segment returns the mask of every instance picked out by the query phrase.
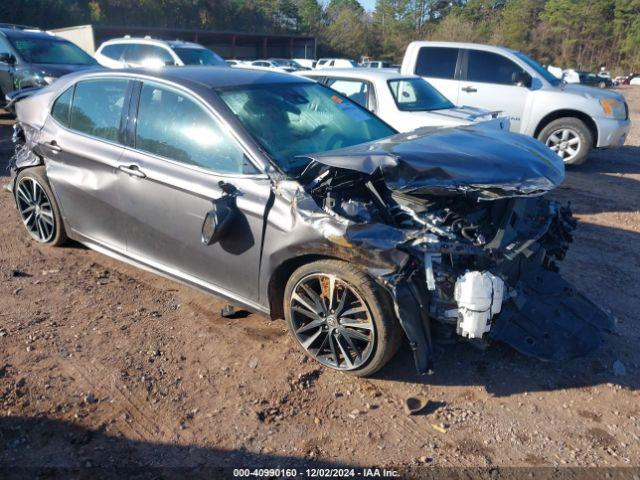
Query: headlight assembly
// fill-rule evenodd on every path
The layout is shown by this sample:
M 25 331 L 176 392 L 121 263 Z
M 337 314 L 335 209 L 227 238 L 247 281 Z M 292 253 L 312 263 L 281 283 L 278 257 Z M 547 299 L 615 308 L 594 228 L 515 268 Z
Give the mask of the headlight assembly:
M 627 114 L 626 109 L 624 103 L 618 100 L 609 98 L 604 98 L 599 101 L 605 115 L 605 116 L 616 119 L 621 120 L 626 119 Z

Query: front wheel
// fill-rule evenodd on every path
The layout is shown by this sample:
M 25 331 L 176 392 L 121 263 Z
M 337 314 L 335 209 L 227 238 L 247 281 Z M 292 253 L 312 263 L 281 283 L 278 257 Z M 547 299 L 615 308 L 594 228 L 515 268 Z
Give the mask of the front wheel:
M 33 239 L 41 243 L 53 246 L 58 246 L 64 243 L 66 239 L 59 208 L 47 179 L 44 167 L 38 166 L 22 170 L 17 176 L 14 188 L 15 201 L 22 221 L 27 231 Z
M 572 165 L 582 164 L 586 159 L 593 146 L 593 137 L 591 131 L 584 122 L 579 119 L 571 117 L 563 117 L 555 120 L 551 122 L 542 129 L 538 136 L 538 140 L 544 143 L 561 157 L 565 164 Z
M 285 288 L 284 303 L 285 317 L 292 335 L 307 355 L 327 367 L 359 376 L 368 376 L 382 368 L 396 353 L 402 338 L 401 332 L 387 296 L 376 283 L 361 270 L 345 262 L 333 260 L 320 260 L 300 267 L 289 279 Z

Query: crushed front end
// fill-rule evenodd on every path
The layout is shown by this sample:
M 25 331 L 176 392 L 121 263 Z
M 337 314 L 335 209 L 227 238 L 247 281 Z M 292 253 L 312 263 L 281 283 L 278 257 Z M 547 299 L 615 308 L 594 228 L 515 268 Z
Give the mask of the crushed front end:
M 544 360 L 560 360 L 582 355 L 598 347 L 603 341 L 603 332 L 612 330 L 613 324 L 609 316 L 559 276 L 557 262 L 564 258 L 577 223 L 568 209 L 542 195 L 562 182 L 565 170 L 559 158 L 536 141 L 519 135 L 506 134 L 500 139 L 471 127 L 399 135 L 380 142 L 312 156 L 314 161 L 300 178 L 305 188 L 325 214 L 347 221 L 343 241 L 375 254 L 393 249 L 406 254 L 393 273 L 377 273 L 379 283 L 391 293 L 398 318 L 410 342 L 419 373 L 433 370 L 432 335 L 463 338 L 476 343 L 502 341 L 524 354 Z

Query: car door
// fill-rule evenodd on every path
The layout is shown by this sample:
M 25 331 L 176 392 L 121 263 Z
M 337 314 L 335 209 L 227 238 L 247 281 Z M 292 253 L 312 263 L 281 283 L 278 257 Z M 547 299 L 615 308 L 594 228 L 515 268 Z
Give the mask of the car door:
M 509 116 L 511 123 L 511 131 L 519 132 L 522 124 L 523 112 L 530 92 L 531 78 L 522 67 L 501 54 L 479 50 L 466 50 L 461 75 L 458 105 L 504 111 Z M 523 81 L 523 77 L 528 77 L 529 82 Z
M 14 79 L 15 65 L 8 58 L 13 58 L 15 63 L 15 55 L 7 40 L 4 37 L 0 36 L 0 55 L 4 56 L 6 61 L 0 60 L 0 105 L 4 105 L 5 101 L 4 95 L 14 90 L 15 90 L 14 83 Z
M 123 219 L 127 233 L 127 255 L 193 283 L 225 293 L 258 301 L 258 278 L 264 215 L 271 193 L 269 177 L 259 172 L 227 127 L 213 115 L 207 106 L 183 90 L 146 81 L 140 88 L 136 123 L 130 147 L 125 150 L 120 166 L 131 173 L 122 183 L 122 197 L 127 214 Z M 203 225 L 208 214 L 222 205 L 231 207 L 233 218 L 219 240 L 210 244 L 203 242 Z
M 44 156 L 47 175 L 61 207 L 67 228 L 91 240 L 120 251 L 124 249 L 124 236 L 121 228 L 118 183 L 122 173 L 117 170 L 123 150 L 122 139 L 125 105 L 128 101 L 130 82 L 125 79 L 101 79 L 81 81 L 67 89 L 55 100 L 41 133 L 38 150 Z
M 461 62 L 460 53 L 460 49 L 452 47 L 425 46 L 420 48 L 417 57 L 413 73 L 424 78 L 449 99 L 453 104 L 458 104 L 459 87 L 460 83 L 458 79 Z

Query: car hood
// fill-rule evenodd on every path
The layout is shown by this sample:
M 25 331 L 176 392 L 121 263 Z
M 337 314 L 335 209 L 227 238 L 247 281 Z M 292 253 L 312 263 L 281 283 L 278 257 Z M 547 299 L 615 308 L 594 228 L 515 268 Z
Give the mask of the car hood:
M 579 95 L 585 98 L 597 99 L 610 98 L 616 99 L 624 102 L 624 96 L 616 92 L 582 84 L 574 83 L 568 83 L 563 86 L 558 87 L 565 92 Z
M 412 132 L 399 134 L 376 141 L 342 149 L 308 155 L 315 162 L 306 171 L 313 170 L 314 165 L 350 170 L 370 175 L 380 172 L 388 189 L 402 193 L 419 195 L 424 194 L 447 195 L 465 193 L 473 194 L 479 199 L 489 199 L 542 194 L 558 186 L 564 180 L 564 164 L 558 156 L 543 144 L 527 136 L 505 132 L 497 132 L 472 126 L 463 126 L 452 128 L 439 128 L 425 127 Z
M 466 123 L 487 120 L 500 113 L 499 111 L 495 111 L 465 106 L 439 110 L 433 110 L 426 112 L 420 112 L 428 114 L 432 117 L 439 118 L 446 122 L 449 121 L 453 122 Z

